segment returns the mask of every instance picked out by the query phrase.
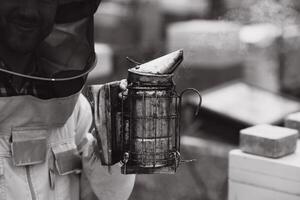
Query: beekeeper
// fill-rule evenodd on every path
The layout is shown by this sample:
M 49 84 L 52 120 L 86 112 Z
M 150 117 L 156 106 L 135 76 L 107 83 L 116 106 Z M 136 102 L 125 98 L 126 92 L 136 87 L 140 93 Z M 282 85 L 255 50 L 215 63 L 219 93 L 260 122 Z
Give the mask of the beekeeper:
M 117 164 L 108 171 L 100 163 L 97 154 L 95 139 L 89 132 L 92 122 L 91 108 L 86 99 L 80 94 L 88 73 L 95 64 L 96 60 L 93 47 L 93 21 L 92 17 L 101 0 L 0 0 L 0 7 L 0 163 L 0 200 L 62 200 L 95 199 L 95 195 L 102 200 L 122 200 L 128 199 L 133 187 L 135 176 L 120 175 L 120 168 Z

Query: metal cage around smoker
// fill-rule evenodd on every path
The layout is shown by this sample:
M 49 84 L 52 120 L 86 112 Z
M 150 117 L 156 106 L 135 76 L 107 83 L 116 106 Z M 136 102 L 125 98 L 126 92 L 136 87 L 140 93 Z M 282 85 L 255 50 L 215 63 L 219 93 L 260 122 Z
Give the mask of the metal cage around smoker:
M 94 120 L 93 133 L 99 145 L 98 154 L 102 164 L 109 167 L 121 161 L 123 174 L 153 174 L 157 173 L 174 174 L 181 162 L 188 162 L 182 160 L 180 154 L 180 119 L 182 100 L 183 95 L 188 91 L 193 91 L 198 95 L 200 100 L 197 109 L 197 114 L 201 106 L 202 101 L 201 94 L 197 90 L 190 88 L 186 89 L 178 95 L 175 89 L 175 85 L 173 81 L 173 73 L 183 59 L 183 51 L 180 50 L 146 63 L 137 66 L 128 70 L 127 84 L 128 92 L 124 91 L 120 87 L 121 81 L 112 82 L 102 85 L 93 85 L 88 88 L 87 96 L 89 97 L 93 110 Z M 119 94 L 123 91 L 123 97 L 119 99 Z
M 121 141 L 123 141 L 122 149 L 123 155 L 123 162 L 122 173 L 127 174 L 135 173 L 133 174 L 175 173 L 180 161 L 180 127 L 181 95 L 177 94 L 172 78 L 172 74 L 159 75 L 139 73 L 129 70 L 128 83 L 128 92 L 127 99 L 122 104 L 122 115 L 121 119 L 122 135 Z
M 98 155 L 101 161 L 102 165 L 109 167 L 121 161 L 122 165 L 121 170 L 123 174 L 174 174 L 180 163 L 185 162 L 181 160 L 180 151 L 180 118 L 182 101 L 182 97 L 185 92 L 190 91 L 196 92 L 200 99 L 196 114 L 200 108 L 202 100 L 200 93 L 197 90 L 189 88 L 185 90 L 178 95 L 175 89 L 175 85 L 172 80 L 173 74 L 158 75 L 141 73 L 133 70 L 129 70 L 128 80 L 128 93 L 123 92 L 123 98 L 118 97 L 120 90 L 120 81 L 102 85 L 95 85 L 90 87 L 87 94 L 94 109 L 94 131 L 92 131 L 97 140 L 99 149 Z

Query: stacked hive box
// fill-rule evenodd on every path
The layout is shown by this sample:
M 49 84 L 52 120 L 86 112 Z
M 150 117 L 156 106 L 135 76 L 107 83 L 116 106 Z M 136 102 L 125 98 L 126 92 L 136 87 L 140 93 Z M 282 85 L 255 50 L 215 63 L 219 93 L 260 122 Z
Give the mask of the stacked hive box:
M 285 200 L 300 200 L 300 190 L 299 192 L 300 184 L 300 149 L 298 148 L 296 153 L 280 159 L 271 159 L 244 153 L 239 150 L 234 150 L 230 152 L 229 179 L 229 200 L 272 200 L 276 199 Z
M 300 94 L 299 81 L 299 70 L 298 66 L 300 53 L 299 48 L 300 46 L 299 27 L 294 25 L 286 27 L 282 31 L 276 26 L 268 24 L 258 24 L 254 25 L 246 26 L 241 29 L 240 36 L 241 40 L 245 46 L 246 53 L 244 62 L 245 70 L 244 74 L 245 80 L 249 83 L 262 88 L 275 92 L 283 91 L 292 95 L 296 96 Z
M 245 70 L 244 73 L 244 77 L 247 82 L 254 85 L 271 91 L 278 92 L 280 89 L 280 78 L 279 73 L 280 65 L 279 58 L 280 48 L 279 44 L 281 36 L 281 30 L 275 26 L 270 24 L 257 24 L 257 25 L 244 26 L 240 33 L 241 40 L 245 46 L 246 53 L 244 63 Z
M 230 152 L 229 167 L 229 200 L 250 200 L 254 199 L 259 200 L 271 200 L 275 199 L 296 200 L 300 200 L 300 152 L 299 141 L 297 141 L 298 131 L 294 129 L 265 125 L 257 126 L 242 130 L 240 137 L 240 146 L 241 150 L 234 150 Z M 297 145 L 298 142 L 298 147 L 294 153 L 294 151 Z

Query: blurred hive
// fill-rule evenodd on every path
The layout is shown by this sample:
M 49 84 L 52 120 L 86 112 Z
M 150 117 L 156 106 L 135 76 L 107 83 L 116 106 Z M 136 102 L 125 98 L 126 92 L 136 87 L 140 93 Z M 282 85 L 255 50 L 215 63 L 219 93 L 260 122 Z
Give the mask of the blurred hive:
M 227 8 L 229 10 L 239 8 L 244 8 L 249 7 L 259 1 L 260 0 L 224 0 Z
M 281 36 L 281 30 L 275 26 L 270 24 L 257 24 L 243 27 L 240 33 L 241 40 L 245 46 L 245 52 L 246 54 L 244 62 L 244 77 L 247 82 L 256 86 L 275 92 L 279 92 L 280 88 L 280 64 L 279 60 L 280 48 L 279 44 Z
M 284 126 L 288 128 L 295 129 L 300 133 L 300 117 L 300 112 L 294 112 L 294 113 L 287 115 L 284 122 Z M 299 133 L 299 138 L 300 136 L 300 135 Z
M 281 78 L 282 88 L 283 92 L 287 93 L 291 95 L 299 97 L 300 95 L 300 71 L 299 67 L 300 59 L 300 30 L 299 26 L 295 25 L 293 25 L 285 28 L 283 34 L 283 45 L 282 50 L 283 54 L 282 59 L 282 63 Z
M 300 7 L 300 1 L 296 0 L 281 0 L 280 2 L 285 6 L 291 7 L 292 8 L 298 11 L 299 11 Z
M 106 43 L 112 47 L 113 51 L 113 62 L 114 72 L 110 80 L 115 79 L 119 79 L 123 77 L 127 74 L 127 69 L 131 67 L 129 62 L 126 59 L 127 56 L 142 62 L 144 57 L 150 59 L 156 56 L 162 50 L 162 17 L 160 8 L 157 0 L 114 0 L 110 1 L 104 1 L 95 16 L 95 42 Z
M 115 1 L 104 2 L 95 16 L 95 40 L 99 42 L 103 42 L 108 43 L 116 47 L 123 48 L 128 47 L 132 47 L 144 49 L 151 48 L 157 48 L 157 46 L 161 41 L 160 37 L 161 33 L 161 21 L 162 21 L 160 8 L 157 0 L 139 0 L 119 1 L 113 0 Z
M 239 50 L 240 46 L 239 37 L 239 33 L 240 27 L 236 24 L 228 22 L 220 21 L 216 21 L 197 20 L 193 21 L 176 23 L 172 24 L 168 29 L 168 42 L 167 40 L 169 50 L 175 50 L 180 48 L 184 49 L 187 53 L 186 52 L 185 64 L 189 66 L 198 67 L 208 67 L 221 68 L 231 66 L 236 64 L 240 62 L 240 57 Z
M 211 1 L 207 0 L 175 0 L 177 1 L 171 0 L 161 0 L 160 3 L 163 11 L 166 15 L 170 15 L 177 16 L 183 18 L 199 17 L 203 17 L 208 16 L 211 5 Z
M 300 107 L 299 102 L 281 95 L 258 88 L 239 81 L 234 81 L 234 82 L 222 85 L 204 92 L 203 99 L 203 105 L 202 110 L 213 114 L 214 119 L 222 117 L 222 123 L 229 121 L 233 121 L 237 124 L 241 124 L 249 126 L 260 124 L 281 124 L 286 116 L 291 113 L 299 111 Z M 196 102 L 195 98 L 194 102 Z
M 97 12 L 95 16 L 95 24 L 94 28 L 95 32 L 95 42 L 103 42 L 108 43 L 112 45 L 119 46 L 129 46 L 137 44 L 137 25 L 135 17 L 135 10 L 132 5 L 128 2 L 122 1 L 113 1 L 109 2 L 103 2 L 100 8 Z
M 190 88 L 192 86 L 201 89 L 217 84 L 229 79 L 229 80 L 238 76 L 239 67 L 241 62 L 239 33 L 240 27 L 238 24 L 222 21 L 193 20 L 188 22 L 182 22 L 174 23 L 168 27 L 167 34 L 167 48 L 169 52 L 178 49 L 184 49 L 186 55 L 183 68 L 177 73 L 176 82 L 180 83 L 179 87 L 182 88 L 189 86 Z
M 300 3 L 296 0 L 280 0 L 282 1 L 274 0 L 225 0 L 226 8 L 225 18 L 231 20 L 238 21 L 246 24 L 253 23 L 270 23 L 275 24 L 279 26 L 285 26 L 290 24 L 299 23 L 300 20 L 298 11 Z
M 89 73 L 88 79 L 87 83 L 90 84 L 98 83 L 99 79 L 103 79 L 111 75 L 113 71 L 113 52 L 112 48 L 108 45 L 106 44 L 96 43 L 95 46 L 95 52 L 97 56 L 97 63 L 95 67 L 91 73 Z

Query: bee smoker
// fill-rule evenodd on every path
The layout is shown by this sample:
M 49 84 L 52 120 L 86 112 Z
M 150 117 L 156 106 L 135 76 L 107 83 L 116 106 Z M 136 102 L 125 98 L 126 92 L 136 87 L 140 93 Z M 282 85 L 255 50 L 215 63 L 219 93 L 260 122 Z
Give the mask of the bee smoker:
M 112 165 L 121 161 L 123 174 L 144 174 L 163 173 L 170 174 L 175 173 L 181 161 L 180 152 L 180 115 L 182 96 L 186 91 L 191 90 L 195 92 L 199 95 L 200 101 L 198 109 L 201 107 L 201 95 L 196 89 L 187 89 L 180 94 L 177 94 L 173 80 L 173 72 L 183 60 L 183 52 L 181 50 L 128 70 L 128 90 L 127 94 L 122 93 L 122 98 L 117 97 L 120 91 L 118 82 L 113 83 L 100 86 L 92 86 L 91 89 L 94 99 L 94 111 L 95 123 L 98 137 L 102 146 L 100 151 L 102 164 L 107 165 Z

